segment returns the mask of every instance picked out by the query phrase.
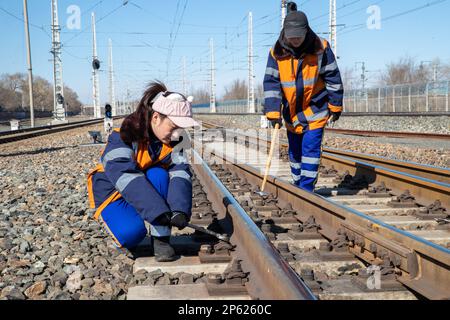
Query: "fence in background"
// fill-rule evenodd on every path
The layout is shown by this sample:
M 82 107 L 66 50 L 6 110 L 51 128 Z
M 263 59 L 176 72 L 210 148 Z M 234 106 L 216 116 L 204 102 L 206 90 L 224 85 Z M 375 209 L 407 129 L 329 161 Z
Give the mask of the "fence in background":
M 429 113 L 450 112 L 449 107 L 449 81 L 443 81 L 418 84 L 413 84 L 399 85 L 361 90 L 346 90 L 344 98 L 344 112 L 371 113 Z M 216 113 L 248 113 L 248 103 L 246 99 L 244 100 L 235 100 L 216 102 Z M 192 105 L 194 113 L 210 113 L 209 103 Z M 256 113 L 263 113 L 263 99 L 256 99 Z
M 228 114 L 237 113 L 248 113 L 249 108 L 248 107 L 248 103 L 247 99 L 243 100 L 231 100 L 219 102 L 216 102 L 216 113 L 224 113 Z M 193 104 L 193 113 L 210 113 L 210 106 L 209 102 L 204 104 Z M 255 99 L 255 113 L 263 113 L 262 99 Z
M 345 92 L 344 107 L 344 112 L 369 112 L 373 113 L 378 112 L 420 112 L 424 113 L 433 112 L 449 112 L 449 81 L 443 81 L 441 82 L 433 82 L 418 84 L 397 85 L 379 88 L 369 88 L 365 90 L 351 90 Z

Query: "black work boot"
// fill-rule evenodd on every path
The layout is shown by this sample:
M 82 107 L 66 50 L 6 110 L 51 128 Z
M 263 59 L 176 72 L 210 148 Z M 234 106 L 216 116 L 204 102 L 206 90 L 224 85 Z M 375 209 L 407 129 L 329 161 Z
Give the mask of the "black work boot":
M 176 260 L 177 257 L 173 248 L 170 244 L 170 236 L 158 237 L 152 236 L 153 241 L 153 245 L 155 260 L 159 262 L 167 262 Z

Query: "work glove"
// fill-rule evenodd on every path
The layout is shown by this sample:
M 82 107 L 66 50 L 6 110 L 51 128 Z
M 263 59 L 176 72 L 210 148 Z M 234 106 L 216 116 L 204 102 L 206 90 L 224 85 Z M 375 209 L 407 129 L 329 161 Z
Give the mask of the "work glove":
M 156 218 L 153 220 L 151 224 L 163 226 L 170 226 L 171 224 L 171 220 L 172 214 L 171 212 L 167 212 L 160 215 Z
M 189 218 L 185 213 L 181 212 L 173 212 L 173 214 L 170 221 L 170 226 L 172 226 L 176 227 L 180 230 L 184 229 L 188 224 L 189 220 Z
M 282 119 L 280 118 L 276 119 L 273 119 L 269 120 L 271 124 L 271 127 L 274 128 L 276 127 L 274 126 L 278 123 L 279 124 L 279 128 L 281 128 L 283 124 Z
M 341 116 L 341 112 L 331 112 L 331 117 L 330 121 L 332 122 L 336 122 L 340 117 Z

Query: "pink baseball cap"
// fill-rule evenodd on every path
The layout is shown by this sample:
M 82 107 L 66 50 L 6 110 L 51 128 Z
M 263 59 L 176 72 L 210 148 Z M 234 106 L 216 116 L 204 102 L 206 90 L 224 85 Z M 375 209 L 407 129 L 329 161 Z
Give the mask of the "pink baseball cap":
M 165 115 L 176 125 L 181 128 L 185 128 L 197 126 L 200 126 L 200 124 L 192 118 L 192 107 L 190 101 L 191 96 L 186 100 L 181 94 L 175 93 L 171 93 L 167 96 L 163 93 L 159 93 L 156 97 L 153 103 L 152 109 L 160 113 Z

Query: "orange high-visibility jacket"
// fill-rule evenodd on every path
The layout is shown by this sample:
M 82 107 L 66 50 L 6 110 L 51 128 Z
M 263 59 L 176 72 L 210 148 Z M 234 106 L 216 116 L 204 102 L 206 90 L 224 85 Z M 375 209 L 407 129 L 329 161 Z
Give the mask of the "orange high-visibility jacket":
M 286 128 L 292 132 L 299 134 L 308 130 L 312 130 L 324 127 L 329 117 L 329 111 L 336 112 L 342 111 L 344 89 L 334 54 L 326 40 L 321 39 L 322 48 L 314 54 L 306 54 L 297 59 L 290 55 L 280 58 L 276 54 L 273 47 L 270 51 L 264 80 L 265 110 L 266 117 L 270 120 L 284 117 Z
M 101 162 L 88 175 L 88 191 L 90 207 L 97 209 L 94 216 L 96 220 L 107 205 L 122 197 L 147 221 L 151 222 L 161 214 L 171 211 L 176 211 L 191 215 L 192 195 L 191 173 L 187 162 L 179 161 L 173 164 L 171 155 L 174 147 L 162 144 L 156 152 L 147 145 L 134 143 L 130 147 L 121 140 L 119 130 L 115 129 L 109 137 L 107 145 L 101 156 Z M 145 177 L 145 171 L 156 164 L 167 170 L 170 178 L 168 199 L 164 200 Z

